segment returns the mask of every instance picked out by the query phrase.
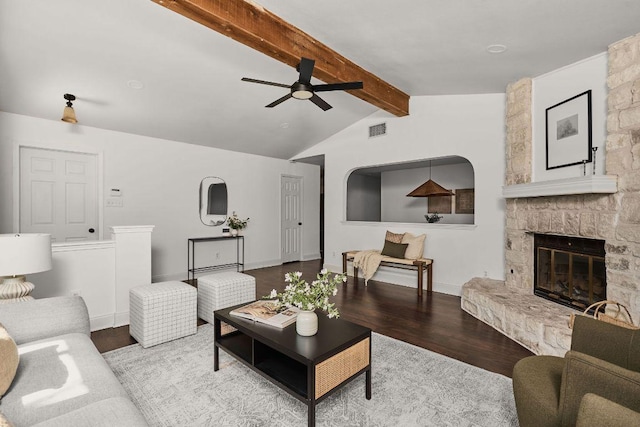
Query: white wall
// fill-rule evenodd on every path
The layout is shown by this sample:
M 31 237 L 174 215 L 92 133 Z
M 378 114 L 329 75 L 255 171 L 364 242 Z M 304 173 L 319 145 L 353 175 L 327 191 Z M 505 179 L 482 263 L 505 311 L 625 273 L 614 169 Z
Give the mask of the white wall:
M 467 163 L 433 166 L 430 174 L 429 168 L 419 168 L 382 172 L 382 221 L 393 222 L 414 222 L 421 223 L 426 221 L 425 216 L 430 198 L 422 198 L 406 197 L 407 194 L 428 180 L 430 176 L 432 180 L 444 187 L 451 190 L 469 188 L 474 188 L 473 168 Z M 444 214 L 440 212 L 442 218 L 438 224 L 473 224 L 473 214 Z
M 237 211 L 239 216 L 252 218 L 244 234 L 246 238 L 246 267 L 251 268 L 280 264 L 280 180 L 282 174 L 302 176 L 304 189 L 303 254 L 304 259 L 319 259 L 319 202 L 320 178 L 318 166 L 228 151 L 130 134 L 0 112 L 0 233 L 17 232 L 14 215 L 17 210 L 13 203 L 15 183 L 13 159 L 19 144 L 56 149 L 97 152 L 103 155 L 104 189 L 117 188 L 122 189 L 124 208 L 105 207 L 103 229 L 108 230 L 109 226 L 155 224 L 152 246 L 152 275 L 154 281 L 186 278 L 187 260 L 187 238 L 221 235 L 222 227 L 206 227 L 199 221 L 198 192 L 200 181 L 207 176 L 223 177 L 228 186 L 230 211 Z
M 425 256 L 434 259 L 434 290 L 459 295 L 462 284 L 474 277 L 487 275 L 496 279 L 504 279 L 504 201 L 501 195 L 505 169 L 504 94 L 437 96 L 411 97 L 409 117 L 391 118 L 386 113 L 378 112 L 300 154 L 300 158 L 325 154 L 325 265 L 335 271 L 341 269 L 341 252 L 346 250 L 382 248 L 385 231 L 426 233 Z M 475 173 L 475 225 L 345 222 L 346 179 L 353 169 L 390 163 L 397 163 L 446 156 L 462 156 L 471 162 Z M 383 272 L 379 279 L 415 287 L 415 274 Z M 386 136 L 368 139 L 368 126 L 385 121 L 389 132 Z
M 592 90 L 592 146 L 598 148 L 596 155 L 596 174 L 601 175 L 605 172 L 605 151 L 607 107 L 607 88 L 608 56 L 606 52 L 537 77 L 533 79 L 532 98 L 533 144 L 533 182 L 583 176 L 583 165 L 578 165 L 546 170 L 546 128 L 545 115 L 546 109 L 579 94 L 588 90 Z M 592 173 L 592 163 L 587 163 L 587 174 Z

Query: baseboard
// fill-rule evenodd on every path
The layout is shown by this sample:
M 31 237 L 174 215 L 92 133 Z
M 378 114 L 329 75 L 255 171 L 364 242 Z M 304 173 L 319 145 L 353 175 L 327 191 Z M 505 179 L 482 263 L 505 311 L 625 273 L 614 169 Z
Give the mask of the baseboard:
M 152 283 L 155 283 L 167 281 L 182 281 L 187 279 L 187 276 L 185 272 L 181 272 L 183 273 L 167 274 L 152 276 Z
M 315 252 L 317 253 L 308 254 L 304 254 L 302 257 L 302 261 L 307 261 L 321 259 L 321 255 L 320 252 Z
M 114 314 L 109 314 L 111 315 L 106 315 L 94 317 L 90 318 L 90 329 L 92 332 L 95 331 L 110 328 L 112 328 L 114 324 Z
M 262 268 L 271 267 L 275 266 L 282 265 L 282 259 L 278 258 L 280 259 L 275 259 L 260 261 L 261 262 L 249 263 L 245 264 L 244 269 L 247 270 L 257 269 Z
M 131 324 L 130 323 L 130 317 L 129 312 L 123 312 L 119 313 L 116 313 L 114 317 L 113 327 L 117 327 L 127 325 Z
M 374 275 L 371 280 L 373 280 L 413 288 L 417 288 L 416 277 L 416 271 L 405 271 L 388 267 L 381 266 Z M 462 287 L 459 285 L 448 284 L 435 281 L 432 284 L 432 290 L 440 293 L 457 296 L 461 296 L 462 292 Z M 339 266 L 326 264 L 323 266 L 330 271 L 337 272 L 342 272 L 342 265 Z M 347 269 L 347 273 L 349 276 L 353 276 L 353 268 L 351 263 L 349 263 Z M 426 276 L 424 285 L 426 290 Z M 360 273 L 359 278 L 363 277 Z
M 186 272 L 182 272 L 178 273 L 175 273 L 159 275 L 152 276 L 152 283 L 155 283 L 167 281 L 183 281 L 188 279 Z M 259 262 L 252 263 L 248 263 L 244 265 L 244 270 L 249 270 L 277 266 L 282 264 L 282 259 L 272 259 Z M 215 274 L 215 272 L 232 271 L 236 271 L 236 267 L 229 267 L 229 268 L 217 270 L 195 275 L 196 278 L 207 274 Z

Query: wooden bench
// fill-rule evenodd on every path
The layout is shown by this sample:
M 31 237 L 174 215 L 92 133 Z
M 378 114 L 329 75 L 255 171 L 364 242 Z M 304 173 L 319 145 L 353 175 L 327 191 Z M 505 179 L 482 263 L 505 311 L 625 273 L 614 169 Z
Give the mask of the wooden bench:
M 390 267 L 409 270 L 415 270 L 417 273 L 417 293 L 420 298 L 423 292 L 423 277 L 425 270 L 427 273 L 427 291 L 432 292 L 432 272 L 433 260 L 431 259 L 423 258 L 415 260 L 409 259 L 402 259 L 384 256 L 380 264 L 380 265 Z M 360 251 L 348 251 L 342 253 L 343 265 L 343 273 L 347 273 L 347 261 L 354 261 L 354 255 Z M 357 284 L 358 278 L 358 269 L 354 267 L 354 279 Z

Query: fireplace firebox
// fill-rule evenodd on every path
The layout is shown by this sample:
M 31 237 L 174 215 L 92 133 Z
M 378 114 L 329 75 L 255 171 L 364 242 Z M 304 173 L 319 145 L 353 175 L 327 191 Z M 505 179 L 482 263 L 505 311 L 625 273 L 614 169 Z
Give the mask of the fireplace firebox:
M 594 302 L 606 300 L 606 277 L 604 241 L 600 240 L 545 234 L 534 234 L 534 294 L 578 310 L 583 310 Z

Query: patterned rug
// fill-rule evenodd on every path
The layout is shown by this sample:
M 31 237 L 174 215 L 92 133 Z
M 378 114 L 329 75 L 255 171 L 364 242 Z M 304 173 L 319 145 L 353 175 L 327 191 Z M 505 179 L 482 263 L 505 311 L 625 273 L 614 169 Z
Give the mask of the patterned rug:
M 307 422 L 306 406 L 220 350 L 220 371 L 213 372 L 213 327 L 207 324 L 199 327 L 195 335 L 146 349 L 136 344 L 103 355 L 137 406 L 152 426 L 244 426 L 248 427 L 271 426 L 304 426 Z M 403 342 L 374 333 L 372 339 L 372 400 L 365 399 L 365 379 L 363 374 L 319 404 L 316 409 L 316 424 L 320 427 L 367 426 L 518 426 L 510 379 Z

